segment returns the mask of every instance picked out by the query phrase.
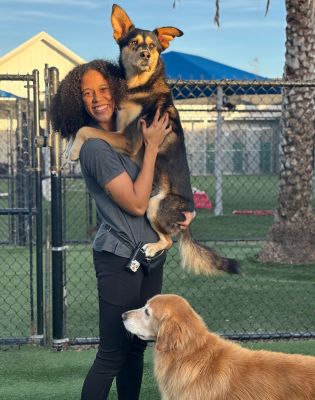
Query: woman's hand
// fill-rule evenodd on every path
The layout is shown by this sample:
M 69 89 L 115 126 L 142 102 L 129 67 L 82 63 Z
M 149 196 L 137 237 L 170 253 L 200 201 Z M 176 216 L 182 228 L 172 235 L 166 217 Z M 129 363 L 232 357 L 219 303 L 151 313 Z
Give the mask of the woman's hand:
M 172 127 L 169 124 L 169 114 L 167 113 L 163 114 L 160 118 L 160 109 L 157 109 L 153 120 L 150 126 L 146 127 L 146 122 L 144 119 L 140 119 L 139 123 L 142 130 L 145 145 L 154 148 L 158 149 L 163 142 L 167 134 L 168 134 L 172 131 Z
M 181 213 L 185 216 L 185 220 L 183 221 L 178 221 L 177 223 L 179 226 L 181 230 L 186 230 L 189 225 L 195 217 L 196 216 L 196 212 L 195 211 L 191 212 L 185 211 Z
M 166 135 L 171 132 L 172 128 L 169 125 L 169 115 L 166 113 L 160 118 L 160 110 L 157 110 L 153 121 L 151 125 L 147 128 L 145 120 L 141 119 L 140 122 L 142 129 L 145 146 L 145 150 L 141 169 L 134 183 L 126 171 L 114 178 L 105 185 L 105 189 L 116 203 L 122 208 L 133 215 L 138 216 L 144 215 L 147 209 L 150 197 L 154 175 L 155 162 L 158 155 L 159 147 L 162 143 Z

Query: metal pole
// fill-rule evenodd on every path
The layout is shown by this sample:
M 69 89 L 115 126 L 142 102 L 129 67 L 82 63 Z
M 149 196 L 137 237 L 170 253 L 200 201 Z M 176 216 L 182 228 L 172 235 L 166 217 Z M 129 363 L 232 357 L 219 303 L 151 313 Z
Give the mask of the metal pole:
M 27 224 L 28 222 L 28 234 L 29 256 L 29 263 L 30 285 L 31 307 L 31 331 L 33 336 L 37 333 L 37 329 L 35 329 L 34 318 L 34 294 L 33 275 L 34 268 L 33 245 L 33 216 L 34 196 L 34 192 L 33 171 L 35 170 L 34 147 L 34 138 L 33 125 L 31 119 L 31 88 L 34 82 L 27 80 L 27 105 L 26 109 L 27 117 L 27 131 L 25 147 L 24 152 L 27 152 L 26 172 L 26 187 L 29 189 L 25 191 L 26 199 L 25 208 L 28 207 Z
M 8 189 L 9 195 L 8 204 L 9 208 L 14 208 L 14 171 L 13 150 L 12 139 L 13 129 L 13 125 L 12 110 L 8 109 L 4 110 L 8 115 L 8 137 L 7 141 L 8 145 Z M 9 214 L 9 243 L 14 245 L 14 230 L 15 232 L 14 225 L 15 221 L 13 216 Z
M 23 128 L 22 107 L 21 99 L 18 99 L 16 104 L 17 108 L 16 111 L 17 117 L 16 140 L 16 146 L 17 150 L 16 157 L 16 164 L 17 168 L 16 173 L 16 188 L 17 208 L 24 208 L 24 195 L 25 191 L 23 177 L 24 170 L 23 155 L 23 151 L 22 132 Z M 25 244 L 25 241 L 23 241 L 23 231 L 24 215 L 18 215 L 17 222 L 17 234 L 16 243 L 21 246 Z
M 61 175 L 61 138 L 59 132 L 52 132 L 51 137 L 51 223 L 52 232 L 51 236 L 52 244 L 51 248 L 52 252 L 52 303 L 53 325 L 52 329 L 53 337 L 53 346 L 60 350 L 68 343 L 68 339 L 64 337 L 64 281 L 63 260 L 65 247 L 63 246 L 62 217 L 62 198 Z M 49 103 L 52 96 L 56 93 L 59 81 L 59 72 L 54 66 L 48 69 L 49 93 Z
M 43 233 L 42 210 L 42 172 L 41 168 L 42 160 L 41 146 L 40 145 L 41 141 L 40 126 L 39 95 L 39 70 L 33 70 L 33 76 L 34 78 L 33 85 L 34 129 L 34 133 L 36 146 L 35 155 L 35 187 L 36 191 L 35 198 L 37 214 L 36 221 L 36 260 L 37 282 L 37 335 L 43 335 Z
M 215 177 L 215 207 L 214 212 L 215 216 L 222 215 L 223 211 L 222 184 L 223 159 L 222 154 L 222 141 L 223 119 L 222 113 L 223 103 L 223 89 L 220 85 L 217 88 L 217 120 L 215 136 L 215 169 L 214 173 Z

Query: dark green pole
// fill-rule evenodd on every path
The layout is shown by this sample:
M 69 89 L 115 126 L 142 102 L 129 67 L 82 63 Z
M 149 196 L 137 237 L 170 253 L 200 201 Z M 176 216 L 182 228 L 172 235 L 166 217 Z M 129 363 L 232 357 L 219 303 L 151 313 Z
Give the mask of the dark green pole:
M 51 144 L 51 206 L 51 223 L 52 231 L 51 235 L 52 255 L 52 308 L 53 322 L 53 346 L 57 349 L 62 349 L 69 340 L 65 338 L 64 327 L 64 303 L 63 260 L 65 247 L 63 243 L 62 218 L 62 197 L 61 174 L 61 140 L 60 133 L 56 132 L 52 132 L 50 136 Z M 48 70 L 49 93 L 50 100 L 57 90 L 59 82 L 59 73 L 56 67 L 50 67 Z
M 41 139 L 42 139 L 40 128 L 39 80 L 39 70 L 33 70 L 33 97 L 34 101 L 33 105 L 34 121 L 34 134 L 36 146 L 35 153 L 35 182 L 36 192 L 35 198 L 37 215 L 36 220 L 36 261 L 37 283 L 37 335 L 43 335 L 43 232 L 42 209 L 42 171 L 41 167 L 42 163 Z

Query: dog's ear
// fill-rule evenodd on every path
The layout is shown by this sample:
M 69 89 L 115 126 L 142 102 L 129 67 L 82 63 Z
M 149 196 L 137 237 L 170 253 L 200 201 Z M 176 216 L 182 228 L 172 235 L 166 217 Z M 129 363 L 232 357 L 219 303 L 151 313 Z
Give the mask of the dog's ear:
M 175 37 L 179 37 L 183 35 L 182 31 L 174 27 L 159 27 L 161 28 L 157 28 L 153 31 L 156 35 L 161 45 L 163 50 L 164 50 L 169 47 L 169 42 L 175 38 Z
M 164 318 L 160 323 L 160 325 L 156 341 L 156 350 L 163 352 L 183 349 L 188 344 L 189 336 L 186 331 L 184 326 L 183 326 L 176 321 L 170 318 Z
M 113 4 L 112 8 L 111 21 L 113 29 L 113 34 L 114 38 L 117 42 L 129 32 L 134 27 L 133 23 L 124 10 L 119 6 L 115 4 Z

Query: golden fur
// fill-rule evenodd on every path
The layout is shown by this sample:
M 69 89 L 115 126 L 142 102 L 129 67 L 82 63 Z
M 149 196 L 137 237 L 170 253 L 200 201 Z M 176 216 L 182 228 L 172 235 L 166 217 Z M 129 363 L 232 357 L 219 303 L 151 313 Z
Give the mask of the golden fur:
M 201 317 L 196 313 L 185 299 L 176 295 L 157 295 L 148 301 L 144 308 L 133 310 L 123 314 L 123 320 L 127 330 L 145 340 L 152 340 L 156 342 L 154 356 L 155 374 L 161 394 L 162 400 L 315 400 L 315 356 L 291 355 L 277 352 L 248 350 L 230 341 L 222 339 L 218 335 L 209 332 Z

